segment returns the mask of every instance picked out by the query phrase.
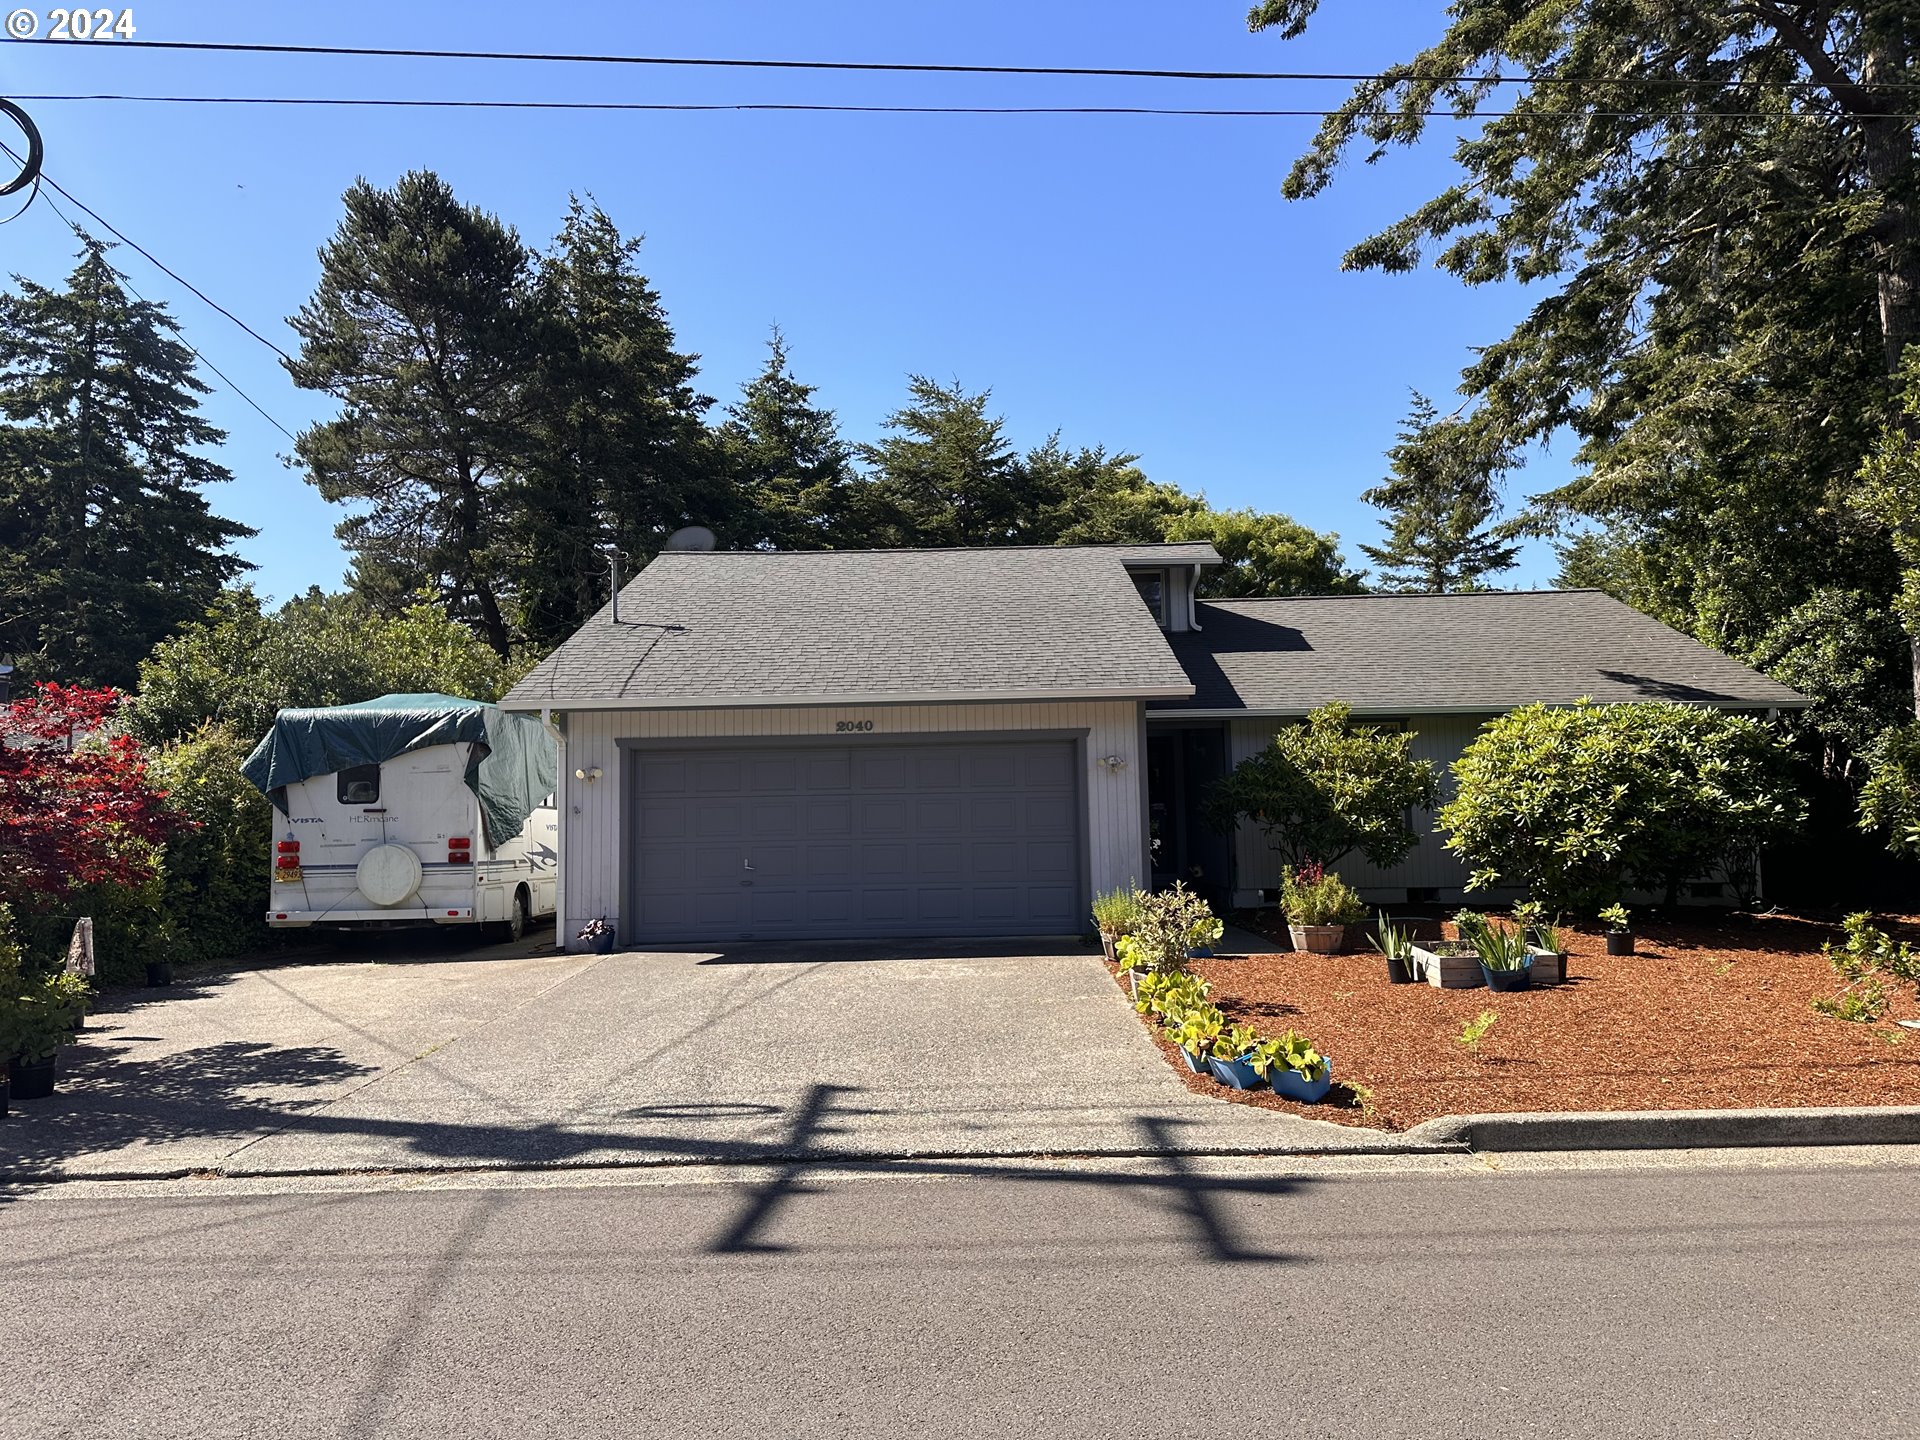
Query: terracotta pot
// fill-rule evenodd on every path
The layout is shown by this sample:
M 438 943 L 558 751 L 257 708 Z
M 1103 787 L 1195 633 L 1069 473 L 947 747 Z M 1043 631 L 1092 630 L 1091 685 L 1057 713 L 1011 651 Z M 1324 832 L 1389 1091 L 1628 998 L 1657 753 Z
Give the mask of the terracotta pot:
M 1290 925 L 1288 929 L 1295 950 L 1319 954 L 1337 954 L 1343 951 L 1347 927 L 1343 925 Z

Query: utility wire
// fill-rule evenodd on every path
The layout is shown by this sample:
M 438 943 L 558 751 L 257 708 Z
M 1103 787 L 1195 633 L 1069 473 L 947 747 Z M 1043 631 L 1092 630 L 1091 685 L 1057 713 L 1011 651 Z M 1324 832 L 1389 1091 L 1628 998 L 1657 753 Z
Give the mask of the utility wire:
M 43 173 L 38 178 L 46 187 L 64 196 L 160 269 L 256 338 L 272 346 L 260 336 L 152 256 L 149 252 L 128 239 Z M 184 332 L 176 332 L 176 337 L 200 363 L 229 389 L 290 441 L 297 441 L 296 435 L 265 409 L 186 338 Z M 90 238 L 84 228 L 70 217 L 50 194 L 44 197 L 59 219 L 83 239 Z M 148 303 L 124 272 L 112 267 L 126 287 L 141 303 Z M 17 161 L 21 158 L 1 141 L 0 149 Z
M 496 100 L 345 97 L 258 97 L 98 93 L 25 95 L 18 98 L 38 103 L 92 101 L 195 105 L 282 106 L 501 110 L 700 113 L 717 112 L 776 112 L 996 116 L 1053 115 L 1236 118 L 1327 118 L 1343 112 L 1324 109 L 1179 108 L 1120 106 L 940 106 L 766 102 L 725 103 Z M 1491 119 L 1812 119 L 1826 121 L 1835 118 L 1817 111 L 1623 110 L 1455 110 L 1437 109 L 1386 111 L 1387 118 L 1458 120 Z M 1876 119 L 1920 121 L 1920 114 L 1875 114 Z
M 192 41 L 126 40 L 105 47 L 115 50 L 177 50 L 230 53 L 567 63 L 580 64 L 922 74 L 1006 75 L 1250 82 L 1369 82 L 1522 85 L 1636 85 L 1675 88 L 1826 88 L 1819 81 L 1695 80 L 1672 77 L 1545 75 L 1489 75 L 1185 70 L 1111 67 L 882 62 L 460 50 Z M 1861 89 L 1920 89 L 1920 82 L 1880 82 Z M 39 39 L 14 42 L 33 45 L 70 45 L 74 42 Z

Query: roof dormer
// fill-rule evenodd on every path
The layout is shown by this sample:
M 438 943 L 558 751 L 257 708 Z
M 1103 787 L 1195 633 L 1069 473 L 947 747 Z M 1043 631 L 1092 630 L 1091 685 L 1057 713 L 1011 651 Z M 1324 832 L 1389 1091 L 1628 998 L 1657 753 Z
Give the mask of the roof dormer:
M 1163 632 L 1180 633 L 1199 628 L 1194 617 L 1193 603 L 1202 567 L 1224 563 L 1210 542 L 1184 542 L 1176 543 L 1113 547 L 1127 570 L 1141 598 Z

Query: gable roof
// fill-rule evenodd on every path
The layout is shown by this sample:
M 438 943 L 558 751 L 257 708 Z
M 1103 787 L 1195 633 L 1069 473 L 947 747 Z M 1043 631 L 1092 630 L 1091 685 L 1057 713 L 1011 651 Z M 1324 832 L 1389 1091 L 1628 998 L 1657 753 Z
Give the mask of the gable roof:
M 1192 688 L 1115 552 L 1103 546 L 909 551 L 671 552 L 658 555 L 620 594 L 618 622 L 606 607 L 514 687 L 501 703 L 511 708 L 631 708 L 840 703 L 890 703 L 1188 696 Z
M 1794 691 L 1596 590 L 1423 595 L 1369 595 L 1202 602 L 1196 607 L 1201 630 L 1167 637 L 1197 689 L 1188 700 L 1150 702 L 1150 709 L 1295 716 L 1332 701 L 1346 702 L 1362 714 L 1493 713 L 1536 702 L 1569 705 L 1584 695 L 1603 702 L 1671 700 L 1734 708 L 1799 707 L 1810 703 Z

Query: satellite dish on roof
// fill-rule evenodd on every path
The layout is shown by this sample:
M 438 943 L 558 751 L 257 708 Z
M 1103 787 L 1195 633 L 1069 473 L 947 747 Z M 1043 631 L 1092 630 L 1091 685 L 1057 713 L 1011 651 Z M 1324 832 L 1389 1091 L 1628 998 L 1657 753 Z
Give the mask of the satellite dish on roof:
M 697 524 L 680 528 L 671 534 L 665 542 L 664 549 L 670 552 L 711 552 L 717 548 L 717 537 L 711 529 Z

